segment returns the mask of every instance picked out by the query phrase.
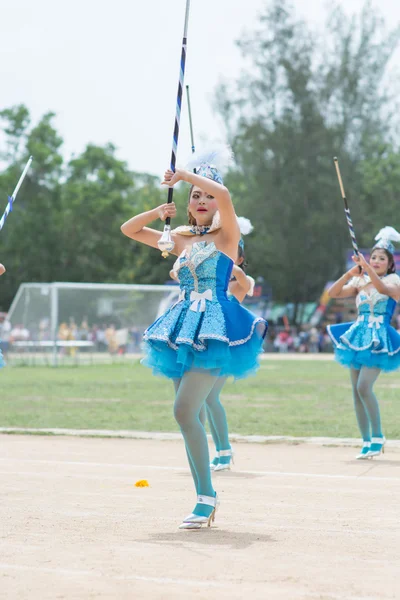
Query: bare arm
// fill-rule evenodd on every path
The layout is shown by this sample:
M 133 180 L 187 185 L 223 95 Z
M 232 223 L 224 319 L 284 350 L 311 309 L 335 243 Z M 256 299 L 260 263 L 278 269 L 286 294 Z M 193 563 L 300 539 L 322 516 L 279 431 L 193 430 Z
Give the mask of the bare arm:
M 179 181 L 183 180 L 202 189 L 205 192 L 215 198 L 220 215 L 222 228 L 221 229 L 228 244 L 232 243 L 237 244 L 240 239 L 240 231 L 235 212 L 229 191 L 226 187 L 206 177 L 200 176 L 192 172 L 181 169 L 177 169 L 174 174 L 172 171 L 167 171 L 164 178 L 164 184 L 172 186 Z
M 158 242 L 162 235 L 161 231 L 147 227 L 147 225 L 160 218 L 163 222 L 168 217 L 172 218 L 176 216 L 176 208 L 174 203 L 167 204 L 167 203 L 156 208 L 146 212 L 141 213 L 133 217 L 121 226 L 121 230 L 123 234 L 130 238 L 154 248 L 158 248 Z M 176 244 L 178 236 L 172 234 L 172 237 Z M 179 244 L 176 252 L 175 250 L 173 254 L 177 253 L 178 249 L 181 249 Z
M 232 295 L 241 303 L 244 299 L 251 288 L 252 282 L 242 269 L 236 265 L 233 266 L 232 273 L 235 277 L 235 281 L 230 282 L 229 286 L 229 290 Z
M 237 281 L 232 281 L 229 285 L 229 291 L 241 304 L 246 296 L 246 293 Z
M 6 269 L 3 264 L 0 263 L 0 276 L 3 275 L 6 271 Z
M 239 266 L 235 265 L 234 264 L 232 271 L 233 276 L 235 277 L 236 281 L 240 286 L 246 294 L 250 290 L 251 286 L 251 281 L 244 271 Z
M 328 295 L 332 298 L 341 298 L 352 297 L 357 296 L 358 290 L 354 285 L 349 285 L 349 281 L 357 274 L 358 276 L 359 272 L 358 267 L 352 269 L 346 273 L 340 278 L 330 287 L 328 291 Z

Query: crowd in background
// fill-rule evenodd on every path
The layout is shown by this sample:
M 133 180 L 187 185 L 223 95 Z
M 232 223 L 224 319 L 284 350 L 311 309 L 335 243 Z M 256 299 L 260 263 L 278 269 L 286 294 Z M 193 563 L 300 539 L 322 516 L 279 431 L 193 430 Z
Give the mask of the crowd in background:
M 140 352 L 144 326 L 132 326 L 128 328 L 117 328 L 114 323 L 89 325 L 86 318 L 78 325 L 72 316 L 67 322 L 62 322 L 58 328 L 58 341 L 63 342 L 89 342 L 86 346 L 82 345 L 81 351 L 107 352 L 113 355 Z M 295 353 L 315 353 L 332 352 L 332 344 L 326 328 L 308 325 L 287 327 L 270 323 L 264 348 L 266 352 Z M 43 319 L 38 326 L 30 330 L 22 324 L 13 325 L 5 319 L 5 315 L 0 318 L 0 336 L 2 351 L 7 353 L 15 342 L 20 342 L 16 347 L 20 350 L 24 348 L 24 343 L 29 341 L 42 342 L 51 341 L 50 319 Z M 67 343 L 65 348 L 61 347 L 61 353 L 74 353 L 77 347 Z M 395 318 L 395 326 L 400 331 L 400 312 Z
M 59 342 L 80 342 L 75 346 L 69 343 L 61 346 L 60 353 L 72 353 L 80 346 L 82 351 L 91 351 L 103 353 L 118 354 L 139 352 L 144 328 L 136 326 L 132 326 L 128 328 L 117 328 L 114 323 L 102 324 L 94 324 L 90 326 L 86 318 L 78 325 L 72 316 L 68 322 L 64 321 L 58 326 L 57 338 Z M 6 353 L 12 348 L 22 351 L 28 347 L 28 342 L 43 342 L 47 342 L 52 340 L 50 320 L 46 318 L 41 320 L 38 326 L 34 326 L 30 329 L 21 324 L 13 325 L 3 317 L 0 327 L 0 337 L 2 349 Z
M 296 327 L 286 328 L 280 330 L 272 326 L 270 328 L 265 350 L 272 352 L 279 352 L 283 353 L 292 352 L 307 353 L 332 352 L 332 346 L 330 338 L 325 327 L 322 328 L 305 326 L 300 329 Z
M 72 353 L 81 345 L 81 351 L 92 351 L 101 353 L 120 354 L 140 352 L 144 327 L 132 326 L 128 328 L 117 328 L 114 323 L 89 325 L 88 320 L 84 319 L 78 325 L 72 316 L 67 322 L 65 321 L 59 324 L 57 338 L 59 342 L 85 342 L 85 344 L 79 344 L 75 347 L 69 343 L 60 349 L 61 353 Z M 329 337 L 325 328 L 321 328 L 305 326 L 300 329 L 296 327 L 284 328 L 270 324 L 265 346 L 265 352 L 328 352 L 332 350 Z M 46 342 L 52 339 L 49 319 L 43 319 L 38 325 L 30 330 L 21 324 L 13 326 L 6 319 L 0 325 L 0 338 L 3 350 L 6 352 L 15 345 L 15 349 L 22 351 L 26 342 Z
M 90 326 L 85 318 L 79 327 L 72 317 L 68 323 L 64 322 L 60 324 L 58 331 L 58 339 L 61 341 L 70 341 L 91 342 L 94 351 L 99 352 L 108 352 L 111 354 L 139 353 L 142 339 L 143 327 L 134 326 L 122 328 L 117 328 L 114 323 L 104 324 L 94 324 Z

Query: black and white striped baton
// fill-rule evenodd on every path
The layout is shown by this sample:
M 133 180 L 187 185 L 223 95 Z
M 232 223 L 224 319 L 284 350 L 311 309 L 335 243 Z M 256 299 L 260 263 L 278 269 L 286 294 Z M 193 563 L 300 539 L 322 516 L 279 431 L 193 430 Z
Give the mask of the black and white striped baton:
M 350 211 L 345 193 L 337 157 L 334 157 L 334 162 L 336 170 L 340 188 L 344 204 L 344 209 L 350 235 L 352 244 L 356 257 L 360 256 L 359 255 L 359 251 L 354 230 L 353 222 L 352 221 Z M 361 267 L 358 268 L 361 270 Z
M 190 0 L 186 0 L 186 5 L 184 29 L 181 54 L 179 79 L 177 97 L 176 110 L 174 126 L 172 150 L 170 164 L 170 169 L 175 172 L 176 159 L 178 143 L 182 100 L 184 79 L 186 59 L 187 36 L 190 4 Z M 158 246 L 162 253 L 163 257 L 168 256 L 168 253 L 172 251 L 175 245 L 172 239 L 171 234 L 170 217 L 167 217 L 165 223 L 163 234 L 158 243 Z M 171 203 L 173 199 L 173 189 L 171 186 L 168 190 L 168 196 L 167 203 Z

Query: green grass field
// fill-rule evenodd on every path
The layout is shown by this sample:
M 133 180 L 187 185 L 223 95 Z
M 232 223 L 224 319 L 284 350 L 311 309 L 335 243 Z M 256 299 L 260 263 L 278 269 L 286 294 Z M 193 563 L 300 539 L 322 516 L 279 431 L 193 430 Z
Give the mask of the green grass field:
M 0 427 L 97 429 L 159 431 L 178 431 L 172 413 L 173 393 L 172 382 L 151 376 L 150 371 L 137 363 L 132 365 L 120 365 L 77 367 L 53 369 L 20 367 L 3 369 L 0 373 Z M 235 383 L 228 383 L 224 388 L 222 398 L 227 411 L 231 432 L 242 434 L 347 437 L 359 437 L 353 410 L 351 389 L 347 371 L 334 363 L 322 361 L 304 361 L 264 360 L 258 376 Z M 381 375 L 375 390 L 380 400 L 385 434 L 392 439 L 400 439 L 400 374 Z

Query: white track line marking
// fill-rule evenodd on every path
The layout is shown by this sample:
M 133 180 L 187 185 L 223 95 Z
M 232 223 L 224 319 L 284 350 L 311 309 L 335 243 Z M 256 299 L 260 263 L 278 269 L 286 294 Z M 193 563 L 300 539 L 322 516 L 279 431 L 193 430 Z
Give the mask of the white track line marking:
M 109 482 L 114 481 L 126 485 L 133 486 L 133 481 L 131 477 L 127 476 L 91 475 L 92 474 L 59 473 L 24 471 L 0 471 L 0 474 L 3 478 L 3 487 L 0 495 L 4 495 L 5 487 L 5 482 L 4 478 L 10 475 L 29 478 L 37 478 L 71 480 L 73 479 L 91 481 Z M 266 485 L 267 488 L 278 489 L 292 489 L 294 490 L 307 488 L 319 491 L 321 490 L 320 486 L 310 488 L 310 482 L 305 479 L 304 485 L 287 484 L 283 483 L 274 485 L 269 482 Z M 365 487 L 363 488 L 347 488 L 340 487 L 341 492 L 357 493 L 371 491 L 370 488 Z M 379 482 L 383 481 L 400 483 L 393 478 L 376 478 Z M 337 493 L 338 488 L 325 488 L 321 491 L 328 493 Z M 353 481 L 357 483 L 371 481 L 372 478 L 368 478 L 358 479 L 354 477 Z M 374 489 L 374 493 L 378 493 L 387 496 L 388 490 Z M 189 476 L 191 471 L 182 469 L 181 472 L 186 472 Z M 286 476 L 284 473 L 279 475 Z M 143 471 L 143 467 L 140 469 Z
M 274 483 L 263 481 L 263 488 L 274 490 L 306 490 L 321 493 L 337 494 L 339 492 L 351 495 L 371 492 L 371 488 L 366 486 L 364 487 L 339 487 L 313 486 L 308 480 L 298 484 L 289 484 L 284 482 Z M 109 482 L 116 482 L 133 489 L 133 480 L 129 477 L 118 477 L 103 475 L 96 476 L 83 474 L 82 475 L 70 474 L 34 472 L 30 471 L 13 471 L 12 475 L 29 478 L 51 478 L 63 480 L 70 480 L 74 479 L 90 481 Z M 0 491 L 0 498 L 7 495 L 7 489 L 4 477 L 10 476 L 10 471 L 0 471 L 0 476 L 4 476 L 2 480 L 3 485 Z M 374 488 L 373 493 L 387 498 L 388 494 L 388 489 L 381 486 L 378 488 Z M 109 491 L 110 487 L 106 485 L 102 487 L 105 497 L 110 499 Z M 62 493 L 68 493 L 73 494 L 73 492 L 69 492 L 64 488 Z M 190 471 L 188 470 L 186 475 L 190 476 Z M 150 488 L 155 486 L 150 484 Z M 230 481 L 235 482 L 232 478 Z
M 116 581 L 135 581 L 147 583 L 153 583 L 161 585 L 173 585 L 190 587 L 215 588 L 228 588 L 234 586 L 246 585 L 248 582 L 233 580 L 227 583 L 221 582 L 199 580 L 191 580 L 157 577 L 150 577 L 135 575 L 110 575 L 96 571 L 52 568 L 36 566 L 15 565 L 4 563 L 0 563 L 0 569 L 7 571 L 12 571 L 37 572 L 58 575 L 63 575 L 69 577 L 74 576 L 104 578 Z M 382 600 L 382 596 L 357 596 L 344 594 L 312 592 L 301 590 L 297 591 L 291 590 L 290 594 L 292 598 L 302 598 L 306 597 L 319 599 L 324 598 L 327 600 Z M 271 582 L 275 587 L 277 582 L 260 581 L 251 580 L 251 586 L 268 586 Z
M 247 533 L 254 533 L 262 531 L 275 531 L 283 534 L 287 531 L 305 531 L 323 535 L 332 534 L 336 536 L 336 534 L 357 536 L 361 534 L 378 536 L 383 535 L 398 536 L 400 529 L 397 524 L 396 518 L 394 516 L 392 520 L 388 525 L 386 529 L 364 529 L 345 527 L 329 527 L 325 528 L 312 525 L 276 525 L 263 521 L 243 521 L 240 525 L 245 528 Z M 101 517 L 111 523 L 118 519 L 132 519 L 132 513 L 104 513 L 93 511 L 89 512 L 67 511 L 60 511 L 56 514 L 61 517 L 72 518 L 80 518 L 80 519 Z M 216 522 L 216 529 L 222 532 L 231 531 L 231 523 L 228 516 L 222 525 Z M 43 539 L 47 538 L 47 533 L 28 532 L 24 532 L 25 539 L 24 546 L 28 537 L 33 537 Z M 18 542 L 0 541 L 0 547 L 21 547 Z M 139 546 L 148 545 L 149 547 L 150 543 L 143 539 L 134 543 Z M 370 559 L 366 558 L 364 562 L 370 562 L 375 563 L 376 559 Z M 283 520 L 283 516 L 275 515 L 277 520 Z M 301 520 L 306 522 L 306 517 L 302 516 Z M 346 557 L 346 562 L 354 559 Z M 115 546 L 116 550 L 120 549 L 120 546 Z M 114 547 L 108 544 L 109 549 Z M 329 520 L 334 523 L 334 518 Z M 38 545 L 36 549 L 41 549 Z M 398 558 L 393 558 L 394 562 Z M 315 521 L 315 517 L 311 518 Z M 155 544 L 151 543 L 151 547 Z
M 0 434 L 37 434 L 41 435 L 50 434 L 56 436 L 66 436 L 88 438 L 102 438 L 139 440 L 172 441 L 183 442 L 182 435 L 176 432 L 156 432 L 125 430 L 76 429 L 58 428 L 36 428 L 0 427 Z M 246 435 L 231 433 L 229 436 L 233 442 L 241 442 L 255 444 L 307 444 L 323 446 L 342 447 L 360 447 L 361 443 L 359 439 L 353 438 L 307 437 L 286 436 L 282 435 L 278 436 Z M 400 440 L 387 440 L 386 446 L 393 450 L 400 450 Z M 208 435 L 208 440 L 212 440 L 211 435 Z
M 361 529 L 353 529 L 343 526 L 343 528 L 324 528 L 312 526 L 284 525 L 275 525 L 263 522 L 241 522 L 242 527 L 249 528 L 247 531 L 252 531 L 256 525 L 267 531 L 272 530 L 284 533 L 286 530 L 303 531 L 318 533 L 323 535 L 328 534 L 352 534 L 357 537 L 360 534 L 373 535 L 392 534 L 396 536 L 396 540 L 400 529 L 396 529 L 397 523 L 394 516 L 391 524 L 388 524 L 387 529 L 369 529 L 365 530 Z M 345 561 L 353 561 L 353 557 L 348 557 Z M 370 560 L 366 559 L 366 562 L 376 562 L 374 558 Z M 393 561 L 397 561 L 397 558 L 393 558 Z
M 118 468 L 132 470 L 156 470 L 178 472 L 189 472 L 189 468 L 168 466 L 148 465 L 140 465 L 121 463 L 104 463 L 80 461 L 62 461 L 31 459 L 0 458 L 0 461 L 4 463 L 9 462 L 25 463 L 34 464 L 61 465 L 85 467 L 103 467 Z M 254 475 L 274 477 L 294 477 L 324 479 L 336 479 L 358 481 L 376 481 L 380 482 L 387 481 L 394 482 L 400 484 L 400 477 L 378 477 L 359 474 L 355 475 L 333 474 L 298 472 L 272 471 L 241 470 L 236 472 L 245 475 Z M 227 473 L 225 474 L 220 474 L 216 477 L 230 476 Z M 62 475 L 68 477 L 73 477 L 75 474 Z
M 135 575 L 112 575 L 92 570 L 85 570 L 65 569 L 35 566 L 15 565 L 4 563 L 0 563 L 0 569 L 4 570 L 31 571 L 57 575 L 85 577 L 91 576 L 91 577 L 112 579 L 118 581 L 140 581 L 148 583 L 156 583 L 162 585 L 169 584 L 181 586 L 200 587 L 226 588 L 232 585 L 236 585 L 237 581 L 227 584 L 223 582 L 190 580 L 159 577 L 150 577 Z

